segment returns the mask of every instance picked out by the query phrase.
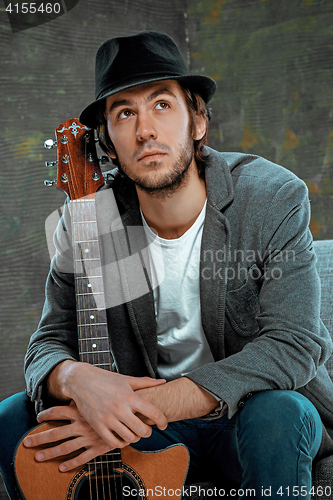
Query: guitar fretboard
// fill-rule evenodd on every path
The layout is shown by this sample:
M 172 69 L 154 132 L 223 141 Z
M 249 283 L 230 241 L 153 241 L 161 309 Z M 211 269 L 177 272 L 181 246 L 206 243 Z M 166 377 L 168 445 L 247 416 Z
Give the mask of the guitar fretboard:
M 112 361 L 105 306 L 104 285 L 103 280 L 96 214 L 95 200 L 90 197 L 77 200 L 71 202 L 72 210 L 73 245 L 74 267 L 76 294 L 79 353 L 81 362 L 86 362 L 107 370 L 112 370 Z M 114 467 L 120 467 L 121 461 L 121 453 L 118 448 L 93 460 L 94 466 L 101 464 L 110 464 Z
M 99 245 L 95 203 L 94 199 L 83 199 L 72 201 L 72 217 L 73 237 L 74 265 L 76 292 L 78 336 L 80 360 L 111 371 L 112 364 L 105 308 L 104 288 Z

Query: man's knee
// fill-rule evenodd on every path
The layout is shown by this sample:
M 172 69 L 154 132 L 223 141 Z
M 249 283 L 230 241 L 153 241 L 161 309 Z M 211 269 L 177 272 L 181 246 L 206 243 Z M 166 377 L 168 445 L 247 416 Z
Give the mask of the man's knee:
M 257 437 L 258 442 L 274 444 L 272 443 L 291 441 L 297 442 L 304 441 L 304 446 L 308 448 L 311 455 L 315 455 L 320 445 L 322 434 L 322 424 L 318 412 L 312 403 L 304 396 L 294 391 L 273 390 L 258 393 L 248 400 L 246 404 L 239 414 L 240 431 Z
M 2 451 L 3 452 L 7 449 L 11 451 L 14 445 L 30 428 L 37 424 L 34 412 L 33 404 L 30 401 L 26 394 L 22 392 L 14 395 L 7 399 L 3 400 L 0 404 L 0 439 Z
M 284 390 L 270 390 L 268 391 L 263 391 L 255 394 L 246 403 L 243 414 L 250 412 L 259 420 L 273 418 L 273 420 L 288 418 L 292 416 L 295 418 L 302 418 L 306 412 L 312 412 L 317 413 L 316 409 L 308 399 L 302 395 L 294 391 Z

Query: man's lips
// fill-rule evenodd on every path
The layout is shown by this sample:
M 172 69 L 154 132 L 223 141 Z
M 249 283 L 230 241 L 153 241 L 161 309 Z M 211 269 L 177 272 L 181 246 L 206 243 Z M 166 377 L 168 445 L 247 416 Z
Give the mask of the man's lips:
M 149 150 L 151 151 L 146 151 L 141 154 L 138 158 L 138 161 L 147 160 L 156 160 L 167 154 L 166 152 L 155 150 Z

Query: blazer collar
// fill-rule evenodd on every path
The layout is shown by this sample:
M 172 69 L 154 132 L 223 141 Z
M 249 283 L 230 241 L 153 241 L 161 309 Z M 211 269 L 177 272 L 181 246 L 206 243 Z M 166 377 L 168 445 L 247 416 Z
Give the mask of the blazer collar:
M 220 153 L 206 146 L 203 151 L 205 156 L 205 175 L 208 203 L 218 211 L 223 210 L 233 199 L 234 195 L 234 191 L 232 178 L 229 167 L 222 153 Z
M 225 208 L 231 203 L 234 197 L 233 183 L 229 167 L 223 155 L 207 147 L 203 150 L 206 154 L 205 170 L 207 194 L 207 206 L 206 215 L 202 238 L 201 249 L 200 276 L 200 294 L 202 326 L 213 355 L 216 360 L 224 357 L 224 327 L 226 287 L 227 257 L 230 244 L 230 229 L 228 220 L 223 213 Z

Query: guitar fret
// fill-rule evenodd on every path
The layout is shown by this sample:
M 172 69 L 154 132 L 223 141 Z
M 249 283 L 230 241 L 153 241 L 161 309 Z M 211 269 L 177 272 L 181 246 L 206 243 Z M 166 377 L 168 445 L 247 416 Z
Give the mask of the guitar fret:
M 98 258 L 86 258 L 82 259 L 74 259 L 74 262 L 78 262 L 93 261 L 100 261 L 100 259 Z
M 98 242 L 98 239 L 90 239 L 88 240 L 77 240 L 76 242 L 77 244 L 84 243 Z
M 89 221 L 73 221 L 73 224 L 86 224 L 90 223 L 97 224 L 97 222 L 93 220 Z
M 107 331 L 106 326 L 107 328 L 107 323 L 85 323 L 81 324 L 78 324 L 81 330 L 80 329 L 81 333 L 84 328 L 85 328 L 89 329 L 89 333 L 92 333 L 100 331 L 100 332 Z
M 77 312 L 94 311 L 98 311 L 97 307 L 88 307 L 85 309 L 77 309 Z
M 93 295 L 98 294 L 96 295 L 103 294 L 103 292 L 96 292 L 90 291 L 92 292 L 81 293 L 77 293 L 78 296 Z
M 98 350 L 94 351 L 96 350 L 92 351 L 80 351 L 82 352 L 79 354 L 86 355 L 92 354 L 93 355 L 99 354 L 106 353 L 110 354 L 110 351 L 108 350 L 102 350 L 96 351 Z
M 102 276 L 100 275 L 96 275 L 92 276 L 88 276 L 90 277 L 84 276 L 78 276 L 77 275 L 76 280 L 82 279 L 81 280 L 85 279 L 96 278 L 102 278 Z
M 98 311 L 98 308 L 94 306 L 92 307 L 88 307 L 80 309 L 77 309 L 77 311 Z M 100 313 L 102 312 L 100 311 L 99 311 Z
M 79 327 L 94 326 L 98 326 L 107 325 L 107 323 L 103 323 L 101 322 L 99 323 L 88 323 L 78 324 Z
M 92 324 L 102 324 L 102 329 L 107 324 L 107 320 L 105 311 L 98 311 L 80 310 L 82 311 L 77 311 L 77 320 L 79 324 L 83 324 L 89 326 Z
M 80 354 L 85 355 L 90 355 L 94 356 L 95 354 L 102 353 L 107 353 L 108 357 L 110 355 L 110 351 L 109 338 L 104 337 L 102 340 L 97 338 L 93 340 L 89 339 L 83 340 L 79 343 Z M 109 357 L 107 358 L 103 358 L 103 361 L 109 361 Z
M 89 337 L 89 339 L 79 339 L 79 342 L 96 341 L 103 340 L 109 340 L 109 337 L 107 336 L 103 336 L 105 337 Z

